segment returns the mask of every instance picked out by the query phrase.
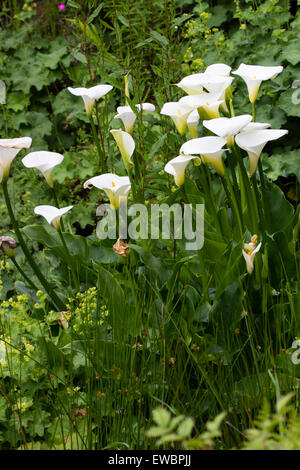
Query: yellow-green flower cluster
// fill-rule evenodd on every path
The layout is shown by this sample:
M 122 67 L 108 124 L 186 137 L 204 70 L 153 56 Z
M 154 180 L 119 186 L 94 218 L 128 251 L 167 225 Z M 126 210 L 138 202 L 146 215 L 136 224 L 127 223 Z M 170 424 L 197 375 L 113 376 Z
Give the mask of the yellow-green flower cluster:
M 100 326 L 104 323 L 105 319 L 109 315 L 109 311 L 105 305 L 99 303 L 98 295 L 96 287 L 93 287 L 82 293 L 78 292 L 74 298 L 70 298 L 67 307 L 71 312 L 72 324 L 73 329 L 77 333 L 86 333 L 91 332 L 91 328 L 96 325 Z

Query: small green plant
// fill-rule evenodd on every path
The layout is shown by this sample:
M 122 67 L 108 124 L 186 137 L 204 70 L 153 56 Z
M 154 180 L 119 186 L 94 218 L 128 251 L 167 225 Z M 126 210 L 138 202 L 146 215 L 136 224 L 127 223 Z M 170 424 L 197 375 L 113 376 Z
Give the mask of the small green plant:
M 212 421 L 208 421 L 206 424 L 206 430 L 199 435 L 191 438 L 191 435 L 195 425 L 193 418 L 180 415 L 173 417 L 170 412 L 164 408 L 156 408 L 152 413 L 156 426 L 151 427 L 147 432 L 147 436 L 150 438 L 157 438 L 156 445 L 157 447 L 169 445 L 190 450 L 211 449 L 215 447 L 215 440 L 221 437 L 220 427 L 226 415 L 225 411 L 220 414 Z

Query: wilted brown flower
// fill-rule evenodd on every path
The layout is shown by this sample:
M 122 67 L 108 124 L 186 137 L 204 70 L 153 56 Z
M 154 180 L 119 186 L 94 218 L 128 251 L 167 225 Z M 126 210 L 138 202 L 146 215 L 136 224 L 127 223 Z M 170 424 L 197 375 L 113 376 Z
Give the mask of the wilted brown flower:
M 67 311 L 63 311 L 59 313 L 61 314 L 60 316 L 57 321 L 58 321 L 58 323 L 62 328 L 67 329 L 69 325 L 68 321 L 71 316 L 71 311 L 69 310 Z
M 17 246 L 17 244 L 15 241 L 15 240 L 8 236 L 1 236 L 0 239 L 0 247 L 3 253 L 10 257 L 16 256 L 15 255 L 15 250 Z
M 113 249 L 115 253 L 123 257 L 127 257 L 130 251 L 130 249 L 129 245 L 124 242 L 123 242 L 121 238 L 120 237 L 114 245 L 113 244 Z

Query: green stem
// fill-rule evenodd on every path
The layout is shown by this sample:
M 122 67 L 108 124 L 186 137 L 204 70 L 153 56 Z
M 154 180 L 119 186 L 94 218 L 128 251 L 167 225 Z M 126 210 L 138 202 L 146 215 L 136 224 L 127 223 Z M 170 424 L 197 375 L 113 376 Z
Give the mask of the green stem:
M 61 229 L 58 229 L 58 231 L 60 238 L 62 242 L 67 256 L 70 260 L 70 265 L 72 262 L 71 255 L 66 243 L 63 233 Z M 80 289 L 79 283 L 77 278 L 72 268 L 70 268 L 73 276 L 75 286 L 78 292 Z
M 209 172 L 205 166 L 201 164 L 198 168 L 199 169 L 199 173 L 201 177 L 201 182 L 203 185 L 206 196 L 207 195 L 213 215 L 218 232 L 222 235 L 222 232 L 220 224 L 217 213 L 217 209 L 216 207 L 214 197 L 213 199 L 211 195 L 212 193 L 210 185 L 209 176 Z
M 241 223 L 242 221 L 243 230 L 244 232 L 244 227 L 242 210 L 241 197 L 240 199 L 239 186 L 237 180 L 234 162 L 230 155 L 227 160 L 228 161 L 232 177 L 233 184 L 233 188 L 235 196 L 236 202 L 237 200 L 238 210 L 240 215 Z
M 236 116 L 235 115 L 233 104 L 233 100 L 231 98 L 229 101 L 230 112 L 230 116 L 232 117 Z
M 223 180 L 225 184 L 224 187 L 227 186 L 229 192 L 232 205 L 239 228 L 241 238 L 243 238 L 243 228 L 241 219 L 237 202 L 233 188 L 227 173 L 226 169 L 225 168 L 224 176 L 224 180 Z
M 59 204 L 56 192 L 54 187 L 51 187 L 51 189 L 53 196 L 55 204 L 57 208 L 60 208 L 60 204 Z M 60 222 L 62 230 L 65 231 L 64 224 L 62 220 Z
M 256 173 L 254 173 L 254 174 L 251 179 L 252 179 L 252 183 L 254 192 L 255 205 L 255 209 L 257 212 L 259 216 L 260 224 L 261 229 L 263 230 L 264 220 L 264 215 L 262 210 L 259 192 L 257 184 L 256 175 Z
M 253 102 L 252 105 L 252 114 L 253 118 L 252 121 L 255 122 L 256 120 L 256 113 L 255 102 Z
M 100 171 L 105 171 L 105 168 L 104 155 L 101 149 L 99 140 L 97 132 L 94 121 L 92 116 L 89 116 L 90 123 L 92 128 L 93 137 L 97 150 L 99 158 Z
M 266 192 L 266 188 L 265 183 L 263 170 L 261 160 L 259 157 L 258 163 L 258 167 L 260 178 L 261 187 L 262 197 L 264 212 L 265 220 L 264 218 L 265 226 L 268 230 L 270 226 L 270 220 L 269 215 L 270 211 L 269 210 L 269 206 Z
M 17 262 L 15 258 L 13 257 L 10 258 L 13 263 L 24 278 L 33 290 L 36 292 L 38 291 L 38 289 L 26 274 Z
M 26 244 L 20 231 L 12 209 L 8 192 L 7 185 L 7 181 L 3 181 L 2 186 L 5 200 L 11 222 L 12 225 L 19 242 L 28 262 L 44 288 L 48 294 L 52 299 L 58 308 L 65 311 L 65 305 L 53 290 L 42 273 L 40 269 L 34 260 Z
M 244 166 L 242 157 L 241 156 L 238 148 L 234 144 L 233 150 L 238 162 L 239 167 L 242 179 L 240 183 L 244 185 L 244 192 L 246 197 L 247 205 L 250 217 L 251 225 L 251 232 L 253 233 L 257 233 L 257 219 L 253 209 L 254 205 L 253 196 L 251 189 L 250 183 L 246 170 Z

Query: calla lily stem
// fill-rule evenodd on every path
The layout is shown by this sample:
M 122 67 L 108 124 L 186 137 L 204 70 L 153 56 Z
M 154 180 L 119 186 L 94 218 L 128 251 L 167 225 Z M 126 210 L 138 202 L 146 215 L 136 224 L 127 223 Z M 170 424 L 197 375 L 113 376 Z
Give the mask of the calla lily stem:
M 68 248 L 61 228 L 59 228 L 58 231 L 60 237 L 65 250 L 67 256 L 70 260 L 70 264 L 72 263 L 71 256 L 70 252 Z M 80 288 L 79 283 L 75 273 L 74 272 L 72 268 L 71 270 L 73 275 L 74 283 L 76 287 L 76 288 L 79 292 Z
M 18 227 L 11 205 L 8 191 L 7 186 L 7 181 L 3 181 L 2 185 L 3 189 L 4 196 L 10 219 L 16 235 L 24 253 L 31 267 L 41 283 L 44 288 L 53 301 L 60 310 L 65 310 L 65 306 L 62 300 L 55 293 L 42 273 L 40 269 L 34 260 L 25 242 L 21 232 Z
M 39 291 L 38 290 L 38 289 L 26 274 L 20 266 L 16 260 L 15 257 L 12 257 L 10 258 L 13 263 L 17 269 L 19 271 L 26 281 L 35 292 Z
M 243 227 L 241 217 L 239 212 L 239 208 L 232 185 L 226 170 L 225 169 L 223 182 L 225 183 L 224 186 L 224 190 L 226 186 L 229 192 L 232 205 L 235 216 L 238 224 L 241 237 L 243 237 Z
M 251 225 L 251 233 L 257 233 L 257 219 L 253 209 L 254 205 L 250 183 L 246 170 L 244 166 L 242 156 L 241 158 L 240 152 L 236 144 L 233 147 L 234 154 L 237 160 L 239 166 L 241 178 L 240 184 L 244 186 L 244 192 L 250 217 Z
M 52 192 L 54 201 L 57 208 L 61 208 L 60 207 L 56 193 L 55 189 L 54 188 L 54 187 L 51 188 Z M 63 231 L 65 231 L 63 220 L 60 221 L 60 222 L 62 230 Z
M 96 146 L 99 158 L 100 170 L 101 171 L 105 171 L 105 164 L 104 157 L 103 153 L 101 149 L 98 135 L 94 121 L 92 116 L 89 116 L 89 118 L 92 130 L 93 136 L 94 141 Z
M 206 165 L 201 165 L 198 167 L 200 176 L 200 180 L 203 185 L 206 196 L 207 195 L 213 214 L 213 215 L 218 232 L 222 235 L 222 233 L 220 223 L 218 218 L 216 206 L 214 200 L 215 199 L 211 197 L 212 192 L 211 188 L 209 186 L 211 182 L 212 181 L 206 180 L 208 179 L 210 175 L 205 166 Z

